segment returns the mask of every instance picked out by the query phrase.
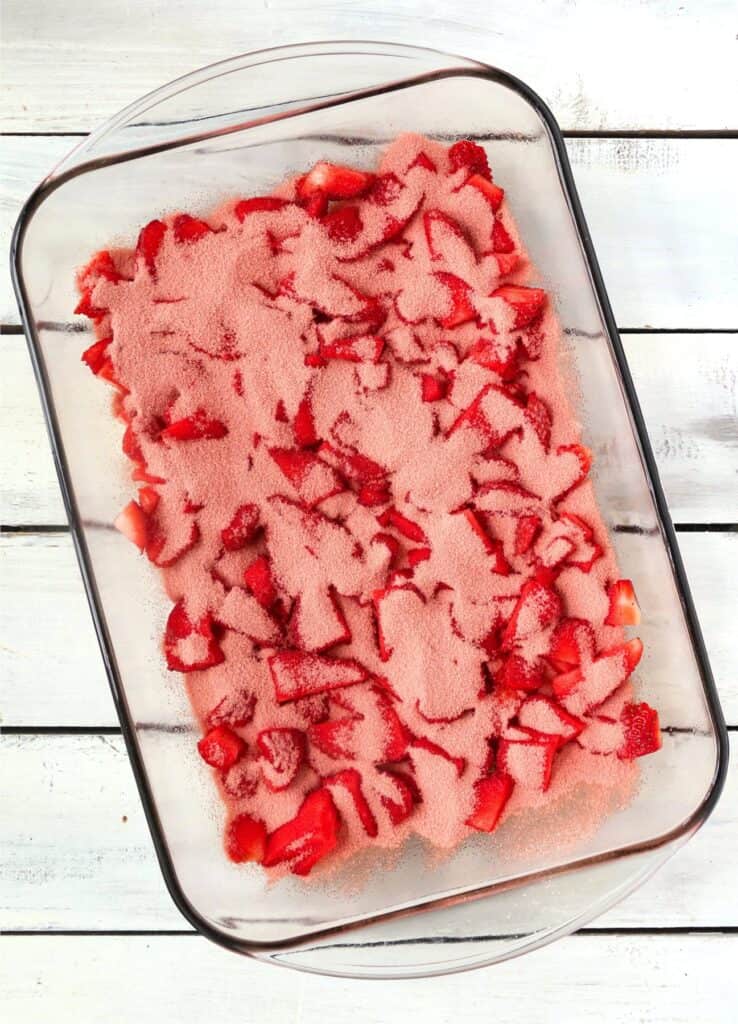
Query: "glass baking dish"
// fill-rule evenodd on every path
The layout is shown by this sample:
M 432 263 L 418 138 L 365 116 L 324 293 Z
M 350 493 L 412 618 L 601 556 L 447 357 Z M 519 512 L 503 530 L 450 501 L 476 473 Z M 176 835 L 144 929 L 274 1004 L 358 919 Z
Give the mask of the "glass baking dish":
M 181 912 L 202 934 L 234 950 L 309 971 L 354 976 L 400 977 L 439 974 L 503 960 L 576 929 L 632 890 L 704 822 L 718 798 L 726 770 L 726 736 L 714 685 L 640 411 L 570 172 L 561 133 L 546 106 L 527 86 L 500 70 L 433 51 L 381 43 L 316 43 L 249 54 L 200 70 L 139 100 L 83 141 L 34 192 L 20 216 L 13 242 L 14 278 L 79 562 L 126 743 L 166 883 Z M 483 143 L 544 286 L 553 296 L 574 371 L 583 384 L 580 415 L 585 443 L 595 452 L 594 485 L 624 576 L 635 578 L 645 619 L 639 632 L 647 650 L 638 675 L 663 721 L 663 750 L 641 762 L 641 784 L 631 804 L 611 816 L 593 837 L 559 852 L 529 852 L 523 861 L 505 845 L 505 829 L 469 840 L 449 859 L 431 866 L 420 845 L 411 842 L 396 861 L 365 863 L 361 886 L 351 884 L 350 867 L 327 883 L 265 882 L 260 870 L 234 866 L 223 854 L 220 838 L 221 809 L 211 778 L 194 750 L 197 729 L 182 687 L 164 668 L 159 645 L 168 604 L 156 573 L 110 525 L 131 494 L 108 396 L 79 361 L 90 328 L 73 317 L 75 269 L 112 240 L 131 245 L 139 225 L 164 212 L 206 211 L 230 195 L 265 193 L 286 176 L 323 159 L 372 167 L 379 150 L 405 129 L 449 143 L 465 136 Z

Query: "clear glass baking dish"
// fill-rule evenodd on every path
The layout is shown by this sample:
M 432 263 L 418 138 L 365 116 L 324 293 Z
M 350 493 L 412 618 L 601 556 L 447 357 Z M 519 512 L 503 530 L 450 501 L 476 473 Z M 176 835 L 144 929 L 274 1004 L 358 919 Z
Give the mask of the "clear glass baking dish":
M 573 183 L 560 130 L 542 101 L 525 84 L 494 68 L 432 51 L 380 43 L 338 42 L 255 52 L 200 70 L 139 100 L 83 141 L 34 192 L 18 220 L 12 254 L 14 278 L 76 549 L 121 725 L 166 883 L 184 916 L 204 935 L 234 950 L 309 971 L 352 976 L 402 977 L 446 973 L 506 959 L 576 929 L 632 890 L 703 824 L 718 798 L 727 766 L 726 735 L 710 670 L 634 390 Z M 131 245 L 139 225 L 166 211 L 206 211 L 229 195 L 264 193 L 287 175 L 323 159 L 372 166 L 380 148 L 403 130 L 419 131 L 445 142 L 468 136 L 485 144 L 496 179 L 503 184 L 529 253 L 554 299 L 583 397 L 580 412 L 585 442 L 595 452 L 594 483 L 624 575 L 635 578 L 645 621 L 639 631 L 647 650 L 638 674 L 665 727 L 662 752 L 641 762 L 642 780 L 634 801 L 578 846 L 519 858 L 505 848 L 504 830 L 468 841 L 452 858 L 432 868 L 420 847 L 410 844 L 396 863 L 371 862 L 359 887 L 343 876 L 321 885 L 289 880 L 267 886 L 260 872 L 228 863 L 220 842 L 220 808 L 208 771 L 194 752 L 196 728 L 182 686 L 164 669 L 159 643 L 168 606 L 155 572 L 110 525 L 131 494 L 109 398 L 79 360 L 88 327 L 73 317 L 75 269 L 113 239 Z

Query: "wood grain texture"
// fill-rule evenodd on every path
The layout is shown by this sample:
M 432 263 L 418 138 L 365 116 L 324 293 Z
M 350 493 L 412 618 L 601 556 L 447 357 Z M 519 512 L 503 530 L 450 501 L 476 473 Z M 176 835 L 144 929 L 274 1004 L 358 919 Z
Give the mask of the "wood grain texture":
M 14 780 L 4 797 L 4 838 L 0 854 L 0 928 L 14 930 L 141 930 L 189 928 L 171 901 L 159 871 L 122 739 L 117 736 L 5 736 L 0 741 L 0 777 Z M 729 780 L 718 807 L 704 828 L 640 889 L 597 921 L 597 927 L 738 927 L 738 891 L 734 884 L 735 836 L 738 832 L 738 765 L 734 760 L 729 770 Z
M 725 215 L 734 202 L 734 183 L 738 176 L 738 139 L 572 139 L 566 142 L 577 185 L 618 323 L 623 327 L 698 328 L 738 328 L 738 240 L 731 217 Z M 6 178 L 0 185 L 0 246 L 5 247 L 23 202 L 43 177 L 80 140 L 71 138 L 28 137 L 5 139 Z M 0 323 L 20 322 L 6 264 L 0 271 Z M 705 168 L 710 167 L 710 188 L 705 189 Z
M 7 0 L 4 6 L 5 88 L 2 122 L 4 131 L 88 130 L 140 95 L 200 66 L 250 50 L 293 42 L 326 39 L 380 39 L 433 47 L 500 65 L 528 82 L 550 105 L 563 126 L 570 129 L 735 128 L 735 18 L 731 0 L 653 0 L 646 4 L 623 4 L 610 0 L 591 5 L 555 0 L 545 3 L 500 0 L 492 7 L 484 0 L 468 0 L 462 7 L 449 0 L 426 0 L 421 11 L 414 0 L 395 2 L 288 0 L 251 0 L 235 7 L 232 0 L 211 0 L 206 4 L 166 0 L 130 0 L 124 5 L 107 0 L 96 3 L 94 18 L 84 0 Z
M 3 600 L 0 612 L 0 647 L 4 664 L 0 687 L 0 706 L 6 726 L 79 726 L 94 727 L 118 725 L 69 535 L 28 535 L 0 536 L 0 577 L 3 582 Z M 679 535 L 680 545 L 726 718 L 730 724 L 738 725 L 738 679 L 735 669 L 735 609 L 738 605 L 738 533 L 692 533 Z

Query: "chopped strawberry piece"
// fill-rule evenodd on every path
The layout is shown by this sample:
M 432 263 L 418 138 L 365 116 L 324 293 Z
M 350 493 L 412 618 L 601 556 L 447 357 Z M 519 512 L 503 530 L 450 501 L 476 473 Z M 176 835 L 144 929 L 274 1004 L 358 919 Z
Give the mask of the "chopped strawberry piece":
M 322 219 L 330 239 L 338 244 L 354 242 L 364 228 L 357 206 L 347 205 L 326 214 Z
M 321 653 L 339 644 L 350 643 L 352 638 L 350 630 L 335 592 L 332 588 L 328 588 L 301 595 L 296 598 L 290 623 L 290 635 L 294 641 L 294 645 L 304 650 Z
M 136 501 L 132 501 L 127 504 L 114 521 L 114 526 L 142 552 L 146 546 L 147 538 L 147 515 Z
M 432 261 L 437 261 L 444 258 L 445 243 L 449 238 L 461 242 L 468 250 L 469 244 L 459 224 L 446 214 L 439 210 L 433 209 L 426 211 L 423 215 L 424 231 L 428 248 Z
M 177 243 L 189 243 L 198 241 L 207 235 L 213 232 L 213 230 L 208 223 L 198 218 L 193 217 L 187 214 L 179 214 L 174 219 L 172 225 L 174 238 Z
M 277 591 L 272 574 L 270 560 L 263 555 L 256 558 L 244 571 L 244 581 L 251 592 L 261 606 L 268 609 L 274 604 L 277 598 Z
M 225 549 L 229 551 L 236 551 L 241 549 L 251 542 L 259 528 L 260 523 L 258 506 L 248 503 L 239 507 L 234 514 L 230 522 L 221 532 L 221 536 Z
M 274 196 L 260 196 L 239 201 L 234 208 L 235 215 L 239 222 L 243 222 L 247 216 L 256 213 L 278 211 L 289 205 L 287 200 Z
M 95 306 L 93 302 L 91 289 L 83 289 L 80 299 L 74 310 L 75 314 L 84 315 L 93 320 L 97 321 L 103 318 L 107 311 L 105 308 Z
M 246 745 L 239 735 L 225 725 L 220 725 L 210 730 L 197 744 L 198 751 L 205 762 L 218 770 L 225 771 L 234 765 L 246 749 Z
M 269 835 L 263 864 L 268 867 L 290 861 L 291 872 L 301 876 L 308 875 L 317 862 L 333 851 L 337 844 L 339 818 L 330 794 L 326 788 L 321 787 L 308 795 L 294 818 L 282 825 Z
M 298 182 L 297 190 L 298 198 L 306 199 L 316 192 L 323 193 L 330 199 L 346 199 L 358 197 L 368 191 L 374 180 L 375 175 L 351 168 L 326 162 L 318 162 L 307 175 Z
M 399 825 L 408 818 L 419 799 L 419 794 L 415 785 L 405 774 L 394 770 L 383 769 L 382 774 L 393 785 L 393 797 L 386 793 L 380 795 L 381 804 L 387 811 L 390 820 L 393 825 Z
M 504 300 L 514 311 L 513 329 L 517 329 L 525 327 L 532 323 L 539 315 L 546 301 L 546 292 L 540 289 L 514 285 L 503 285 L 492 291 L 492 296 Z
M 632 759 L 658 751 L 662 745 L 661 733 L 657 711 L 645 703 L 630 703 L 623 708 L 620 718 L 625 730 L 624 741 L 616 753 L 620 759 Z
M 378 482 L 362 484 L 357 493 L 357 499 L 360 504 L 367 507 L 376 507 L 388 503 L 391 497 L 388 483 L 384 481 Z
M 136 248 L 136 256 L 141 258 L 151 277 L 156 279 L 157 275 L 156 264 L 156 259 L 164 239 L 167 229 L 165 224 L 158 220 L 152 220 L 141 231 L 138 238 Z
M 503 635 L 503 646 L 509 648 L 528 636 L 539 632 L 559 617 L 561 610 L 561 600 L 554 591 L 534 580 L 530 580 L 521 587 L 520 596 Z
M 405 173 L 406 173 L 416 167 L 421 168 L 433 173 L 437 173 L 437 167 L 431 158 L 424 152 L 420 151 L 413 161 L 409 165 Z
M 642 654 L 643 646 L 639 638 L 635 639 L 602 652 L 592 661 L 577 668 L 568 673 L 554 677 L 552 684 L 554 693 L 569 712 L 575 715 L 586 714 L 601 704 L 625 682 L 637 665 Z
M 302 198 L 298 197 L 299 204 L 311 218 L 318 220 L 322 218 L 328 210 L 329 200 L 327 195 L 321 191 L 316 191 L 307 196 Z
M 296 777 L 305 759 L 306 754 L 305 737 L 301 730 L 293 728 L 272 728 L 260 731 L 257 736 L 257 746 L 263 758 L 262 774 L 267 785 L 272 791 L 277 792 L 288 788 Z
M 491 173 L 486 152 L 481 146 L 467 139 L 455 143 L 450 147 L 448 154 L 452 171 L 455 172 L 463 167 L 471 174 L 480 175 L 487 180 L 491 180 Z
M 557 662 L 562 662 L 567 665 L 580 665 L 583 659 L 591 660 L 594 654 L 595 642 L 594 632 L 590 624 L 583 619 L 571 618 L 566 618 L 559 623 L 552 637 L 549 652 L 549 656 Z
M 419 564 L 430 559 L 432 552 L 430 547 L 419 547 L 408 550 L 407 555 L 409 565 L 413 568 Z
M 552 424 L 552 420 L 550 412 L 546 405 L 534 392 L 530 392 L 527 397 L 525 413 L 541 443 L 544 448 L 548 450 L 550 440 Z
M 466 184 L 473 187 L 478 190 L 489 204 L 493 212 L 497 212 L 502 204 L 504 197 L 504 190 L 491 181 L 479 174 L 473 174 L 468 179 Z
M 131 460 L 141 463 L 145 462 L 141 447 L 131 423 L 128 423 L 122 439 L 122 450 Z
M 449 381 L 445 378 L 439 378 L 429 374 L 421 374 L 421 391 L 422 401 L 428 403 L 436 402 L 446 398 L 448 390 Z
M 377 205 L 386 206 L 396 201 L 399 197 L 405 186 L 394 173 L 388 172 L 377 176 L 368 191 L 367 196 L 368 200 Z
M 334 459 L 340 470 L 344 475 L 353 481 L 361 483 L 383 483 L 387 472 L 383 467 L 373 460 L 358 452 L 344 452 L 328 444 L 323 444 L 319 450 L 319 454 L 324 454 Z
M 254 862 L 261 863 L 265 856 L 267 837 L 267 831 L 263 822 L 246 814 L 241 814 L 232 819 L 227 827 L 225 835 L 225 846 L 228 857 L 235 863 Z
M 552 682 L 553 691 L 557 698 L 562 699 L 570 695 L 581 686 L 584 677 L 581 669 L 577 667 L 555 676 Z
M 540 517 L 536 515 L 525 515 L 518 518 L 516 525 L 515 540 L 515 555 L 523 555 L 530 549 L 542 527 L 542 521 Z
M 368 676 L 367 670 L 354 659 L 334 658 L 314 653 L 292 650 L 286 650 L 273 655 L 268 661 L 278 703 L 285 703 L 308 695 L 364 682 Z
M 226 725 L 232 728 L 241 727 L 247 725 L 253 720 L 256 704 L 256 697 L 249 689 L 241 688 L 224 696 L 220 701 L 209 713 L 207 717 L 207 725 L 211 729 L 221 725 Z
M 280 399 L 276 404 L 274 416 L 275 421 L 288 424 L 289 420 L 283 401 Z
M 349 715 L 344 717 L 314 724 L 309 727 L 308 734 L 311 743 L 329 757 L 335 760 L 355 760 L 357 755 L 355 734 L 358 722 L 357 718 Z
M 200 538 L 200 532 L 197 522 L 190 522 L 188 531 L 174 537 L 167 537 L 161 530 L 156 518 L 150 517 L 148 521 L 146 548 L 146 554 L 151 562 L 161 568 L 167 568 L 173 565 L 197 544 Z
M 113 339 L 109 336 L 94 343 L 83 353 L 81 358 L 91 370 L 93 374 L 98 375 L 103 367 L 108 357 L 107 350 Z M 81 312 L 78 307 L 76 311 Z
M 480 338 L 470 349 L 468 353 L 469 358 L 480 365 L 495 372 L 505 381 L 513 379 L 519 371 L 519 345 L 501 347 L 499 343 L 485 338 Z
M 448 289 L 450 297 L 450 310 L 440 321 L 441 326 L 449 329 L 457 327 L 476 318 L 476 312 L 469 298 L 470 288 L 463 280 L 450 273 L 438 270 L 434 275 L 436 279 Z
M 522 740 L 503 739 L 499 741 L 497 752 L 497 761 L 498 769 L 510 776 L 514 782 L 524 787 L 534 788 L 546 792 L 550 783 L 555 755 L 559 746 L 557 737 L 544 737 Z
M 592 453 L 586 446 L 579 444 L 560 446 L 555 450 L 558 457 L 569 453 L 574 456 L 578 463 L 578 470 L 574 479 L 564 490 L 553 496 L 552 500 L 556 502 L 560 501 L 579 485 L 586 477 L 589 472 L 592 461 Z
M 206 613 L 195 623 L 191 621 L 186 611 L 183 600 L 181 598 L 173 607 L 167 620 L 164 641 L 164 649 L 168 668 L 173 671 L 186 672 L 200 671 L 219 664 L 224 661 L 224 655 L 213 632 L 213 622 L 211 616 Z
M 108 250 L 102 250 L 95 254 L 79 274 L 78 280 L 87 287 L 92 288 L 100 278 L 115 283 L 124 279 L 122 274 L 118 271 L 111 254 Z
M 510 776 L 501 772 L 481 779 L 475 784 L 474 791 L 475 799 L 474 810 L 465 823 L 473 828 L 485 832 L 492 832 L 496 827 L 506 804 L 514 788 L 514 781 Z
M 325 360 L 335 359 L 358 363 L 368 362 L 377 363 L 381 356 L 384 346 L 384 338 L 377 335 L 364 334 L 345 337 L 329 343 L 320 343 L 320 355 Z
M 205 439 L 220 439 L 228 434 L 228 429 L 222 421 L 208 416 L 204 409 L 200 408 L 192 415 L 170 423 L 160 434 L 160 438 L 176 441 L 191 441 Z
M 585 722 L 568 712 L 556 702 L 545 696 L 537 695 L 525 700 L 518 711 L 517 719 L 521 727 L 529 730 L 535 734 L 553 735 L 559 737 L 559 747 L 578 736 L 585 729 Z
M 614 582 L 608 589 L 608 596 L 610 604 L 608 615 L 605 619 L 605 624 L 615 626 L 638 625 L 641 620 L 640 610 L 636 598 L 632 582 L 626 578 Z
M 466 759 L 463 757 L 457 757 L 452 755 L 441 746 L 428 738 L 423 736 L 414 736 L 410 741 L 410 746 L 422 749 L 434 755 L 441 757 L 453 764 L 459 777 L 464 773 L 466 766 Z
M 422 528 L 416 523 L 406 517 L 393 507 L 389 507 L 376 518 L 382 527 L 388 528 L 392 528 L 396 530 L 408 539 L 415 543 L 423 544 L 427 543 L 427 538 Z
M 269 453 L 287 480 L 292 484 L 308 507 L 313 507 L 329 497 L 344 490 L 344 485 L 335 470 L 311 451 L 303 449 L 270 448 Z
M 319 439 L 317 435 L 313 412 L 310 398 L 307 394 L 301 401 L 296 412 L 293 424 L 293 428 L 295 443 L 301 448 L 311 447 L 318 443 Z
M 341 771 L 324 779 L 324 785 L 329 788 L 339 786 L 345 788 L 352 798 L 359 819 L 367 835 L 373 838 L 377 836 L 378 830 L 376 819 L 363 793 L 361 776 L 355 768 L 349 768 Z
M 537 665 L 531 663 L 518 654 L 511 654 L 506 660 L 497 677 L 501 685 L 509 689 L 530 692 L 536 691 L 543 685 L 545 678 Z
M 515 246 L 513 240 L 507 231 L 499 218 L 495 218 L 492 234 L 492 250 L 494 254 L 512 254 L 515 250 Z
M 160 496 L 156 490 L 151 486 L 143 486 L 138 492 L 139 504 L 146 516 L 152 515 L 160 501 Z

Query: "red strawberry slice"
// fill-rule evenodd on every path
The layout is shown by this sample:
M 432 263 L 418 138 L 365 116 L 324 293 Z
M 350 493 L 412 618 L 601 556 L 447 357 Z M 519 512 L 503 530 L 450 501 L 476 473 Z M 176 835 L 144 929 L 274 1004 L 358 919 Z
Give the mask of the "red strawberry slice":
M 465 184 L 478 190 L 484 198 L 489 204 L 495 214 L 501 206 L 504 198 L 504 190 L 488 179 L 480 174 L 472 174 L 468 179 Z
M 445 399 L 447 395 L 449 383 L 448 379 L 444 377 L 439 378 L 429 374 L 421 374 L 421 393 L 422 401 L 426 403 L 433 403 Z
M 380 525 L 386 528 L 392 528 L 413 542 L 420 544 L 427 544 L 427 538 L 425 533 L 419 525 L 406 517 L 395 508 L 391 507 L 381 513 L 377 518 Z
M 136 246 L 136 256 L 142 260 L 150 275 L 155 281 L 157 277 L 156 260 L 167 230 L 166 224 L 159 220 L 153 220 L 141 229 Z
M 458 223 L 440 210 L 432 209 L 423 213 L 423 223 L 426 241 L 432 262 L 447 259 L 447 252 L 460 251 L 469 257 L 471 263 L 476 262 L 476 258 L 462 229 Z
M 518 329 L 528 326 L 536 319 L 542 310 L 546 300 L 546 292 L 540 289 L 514 285 L 503 285 L 492 291 L 491 296 L 504 300 L 514 311 L 513 329 Z
M 583 660 L 589 661 L 594 657 L 595 643 L 595 636 L 591 624 L 583 619 L 573 618 L 565 618 L 557 626 L 552 636 L 549 652 L 549 657 L 558 663 L 575 666 L 580 665 Z
M 432 173 L 437 173 L 437 169 L 436 165 L 430 157 L 424 152 L 420 151 L 413 161 L 408 166 L 405 173 L 406 173 L 415 168 L 421 168 Z
M 142 552 L 146 546 L 147 538 L 147 515 L 136 501 L 132 501 L 127 504 L 114 521 L 114 526 Z
M 527 788 L 534 788 L 544 792 L 549 788 L 555 755 L 559 746 L 557 736 L 522 740 L 500 739 L 497 749 L 497 765 L 499 770 L 510 776 L 515 783 Z
M 476 311 L 471 302 L 469 296 L 471 290 L 470 286 L 460 278 L 450 273 L 443 271 L 436 271 L 433 276 L 448 289 L 450 305 L 449 310 L 439 321 L 444 328 L 452 329 L 470 321 L 476 319 Z
M 324 455 L 334 461 L 343 475 L 347 477 L 354 482 L 376 484 L 384 481 L 388 471 L 376 462 L 357 451 L 351 451 L 347 452 L 336 448 L 328 443 L 323 443 L 319 450 L 319 454 Z
M 537 695 L 525 700 L 518 711 L 517 719 L 521 727 L 530 731 L 534 734 L 552 735 L 558 738 L 559 747 L 578 736 L 585 729 L 585 722 L 569 713 L 556 702 L 545 696 Z
M 88 288 L 82 290 L 81 297 L 74 310 L 74 313 L 86 316 L 95 321 L 99 321 L 105 316 L 108 311 L 106 308 L 95 305 L 92 299 L 92 290 Z
M 128 390 L 118 379 L 111 360 L 108 356 L 103 362 L 97 374 L 100 377 L 110 384 L 123 394 L 129 394 Z
M 570 713 L 580 716 L 589 712 L 601 704 L 625 682 L 637 665 L 642 654 L 643 644 L 637 637 L 626 643 L 602 652 L 591 662 L 562 675 L 554 677 L 552 684 L 555 695 Z
M 170 423 L 161 433 L 160 437 L 164 439 L 181 442 L 205 439 L 220 439 L 228 434 L 228 429 L 223 422 L 208 415 L 204 409 L 200 408 L 191 415 Z
M 577 738 L 578 745 L 591 753 L 602 755 L 616 754 L 618 750 L 623 744 L 625 731 L 623 723 L 606 716 L 598 715 L 584 718 L 586 727 Z
M 270 560 L 265 556 L 258 556 L 244 571 L 244 582 L 262 607 L 267 609 L 274 605 L 277 598 L 277 589 L 273 578 Z
M 294 701 L 291 706 L 304 722 L 309 725 L 324 721 L 328 718 L 330 709 L 329 698 L 327 694 L 321 693 L 317 693 L 301 699 Z
M 114 283 L 125 279 L 117 269 L 111 253 L 107 250 L 102 250 L 95 254 L 86 266 L 79 272 L 78 279 L 80 284 L 90 289 L 94 288 L 95 284 L 101 279 Z
M 608 625 L 615 626 L 638 625 L 641 620 L 641 616 L 632 581 L 627 579 L 621 579 L 616 581 L 608 587 L 608 596 L 610 605 L 608 614 L 604 621 Z
M 470 174 L 480 175 L 487 180 L 491 180 L 491 173 L 486 152 L 482 147 L 468 139 L 463 139 L 453 144 L 448 151 L 449 159 L 452 171 L 455 172 L 462 168 L 468 170 Z
M 164 650 L 168 668 L 173 671 L 186 672 L 200 671 L 219 664 L 224 661 L 225 657 L 213 632 L 213 620 L 207 612 L 193 624 L 186 611 L 184 602 L 181 598 L 173 607 L 168 617 L 164 637 Z
M 497 772 L 492 775 L 481 779 L 475 784 L 474 791 L 475 802 L 473 812 L 465 823 L 474 829 L 485 832 L 491 832 L 495 830 L 507 802 L 514 788 L 514 781 L 508 774 Z
M 384 481 L 378 482 L 363 484 L 359 487 L 357 494 L 357 499 L 360 504 L 367 507 L 375 507 L 389 503 L 391 497 L 388 483 Z
M 348 205 L 338 209 L 332 210 L 321 219 L 331 240 L 339 244 L 354 242 L 364 228 L 357 206 Z
M 257 746 L 263 758 L 261 765 L 262 775 L 269 789 L 276 793 L 289 787 L 297 775 L 305 759 L 306 753 L 305 736 L 301 730 L 293 728 L 272 728 L 259 731 L 257 737 Z
M 337 359 L 355 363 L 378 363 L 384 348 L 384 337 L 364 333 L 342 338 L 329 343 L 321 342 L 319 355 L 325 360 Z
M 298 203 L 312 219 L 319 220 L 324 216 L 328 209 L 329 201 L 327 196 L 324 192 L 316 191 L 308 196 L 302 198 L 298 197 Z
M 432 552 L 430 547 L 419 547 L 408 550 L 407 557 L 409 565 L 413 568 L 419 564 L 430 559 Z
M 274 685 L 277 701 L 282 704 L 314 693 L 319 693 L 341 687 L 346 687 L 363 682 L 369 677 L 365 668 L 353 659 L 333 658 L 313 653 L 293 650 L 285 650 L 270 657 L 268 662 Z
M 109 346 L 113 339 L 109 336 L 94 343 L 82 354 L 81 358 L 91 370 L 93 374 L 98 375 L 103 368 L 108 358 L 107 351 Z
M 556 450 L 556 455 L 562 466 L 566 471 L 562 489 L 552 496 L 552 502 L 559 502 L 580 484 L 588 475 L 592 461 L 592 452 L 582 444 L 559 446 Z
M 304 593 L 296 598 L 289 627 L 289 633 L 296 646 L 304 650 L 321 653 L 338 644 L 351 642 L 351 632 L 347 623 L 335 591 L 331 588 Z
M 150 486 L 144 486 L 138 490 L 139 504 L 146 516 L 152 515 L 160 501 L 160 496 L 156 490 Z
M 225 837 L 225 846 L 228 857 L 235 863 L 253 862 L 262 863 L 265 854 L 267 839 L 267 831 L 263 822 L 246 814 L 241 814 L 232 819 L 226 830 Z
M 457 757 L 452 755 L 441 746 L 428 738 L 423 736 L 413 736 L 409 743 L 411 747 L 422 749 L 432 754 L 440 757 L 453 764 L 459 777 L 464 773 L 466 766 L 466 759 L 463 757 Z
M 541 498 L 520 485 L 510 481 L 495 481 L 481 486 L 475 497 L 475 504 L 483 511 L 493 514 L 497 513 L 519 517 L 524 516 L 533 517 L 541 502 Z
M 252 541 L 260 526 L 258 505 L 247 503 L 237 509 L 228 525 L 221 532 L 221 536 L 225 549 L 229 551 L 236 551 L 241 549 Z
M 197 544 L 200 538 L 200 531 L 196 521 L 188 522 L 184 520 L 178 524 L 178 531 L 166 536 L 155 517 L 148 517 L 147 524 L 146 554 L 149 560 L 160 568 L 169 568 L 178 561 Z
M 576 545 L 571 539 L 563 536 L 543 537 L 536 545 L 536 553 L 539 564 L 544 570 L 556 570 L 574 552 Z
M 122 450 L 131 460 L 141 463 L 145 463 L 144 457 L 137 437 L 131 423 L 128 423 L 122 439 Z
M 295 817 L 278 828 L 268 836 L 266 852 L 262 862 L 267 867 L 290 861 L 290 871 L 300 876 L 306 876 L 319 861 L 333 851 L 337 844 L 339 818 L 329 791 L 322 786 L 307 796 Z
M 330 497 L 344 490 L 344 485 L 335 470 L 311 451 L 302 449 L 270 448 L 268 452 L 285 477 L 290 482 L 306 505 L 311 508 Z
M 529 580 L 522 587 L 518 601 L 503 634 L 502 642 L 504 647 L 508 649 L 533 634 L 538 633 L 557 619 L 561 612 L 561 602 L 556 592 L 534 580 Z
M 347 790 L 353 801 L 359 819 L 367 835 L 373 838 L 377 836 L 378 830 L 376 819 L 363 793 L 361 776 L 355 768 L 348 768 L 325 778 L 324 785 L 329 788 L 336 787 L 341 787 Z
M 248 689 L 240 688 L 224 696 L 221 700 L 209 713 L 207 717 L 207 723 L 209 730 L 223 724 L 233 728 L 241 727 L 249 724 L 253 720 L 256 704 L 256 696 Z
M 382 775 L 392 786 L 392 795 L 383 791 L 380 795 L 380 801 L 387 812 L 391 823 L 396 826 L 400 824 L 410 816 L 416 803 L 421 799 L 414 782 L 409 776 L 395 770 L 382 769 Z
M 198 742 L 197 747 L 200 755 L 207 764 L 222 771 L 226 771 L 236 763 L 245 751 L 246 745 L 239 735 L 225 725 L 221 725 L 212 729 Z
M 529 551 L 542 527 L 542 521 L 540 517 L 536 515 L 523 515 L 517 521 L 515 535 L 514 547 L 516 555 L 523 555 Z
M 537 663 L 531 663 L 520 655 L 514 653 L 509 656 L 497 674 L 496 679 L 503 686 L 510 690 L 515 690 L 527 692 L 533 692 L 539 689 L 545 682 L 545 678 Z
M 241 800 L 253 797 L 258 791 L 260 784 L 260 773 L 254 760 L 241 760 L 224 774 L 221 780 L 226 793 L 235 798 Z
M 468 358 L 480 365 L 495 372 L 505 381 L 511 380 L 519 373 L 519 346 L 516 342 L 513 346 L 508 343 L 503 345 L 499 342 L 484 338 L 479 338 L 472 346 L 468 353 Z
M 525 413 L 544 449 L 548 450 L 551 436 L 552 420 L 550 412 L 546 405 L 534 392 L 530 392 L 527 397 Z
M 202 220 L 183 213 L 176 216 L 172 223 L 173 233 L 175 242 L 182 244 L 195 242 L 200 240 L 208 234 L 214 232 L 208 223 Z
M 335 760 L 355 760 L 357 755 L 357 741 L 356 734 L 358 723 L 358 719 L 352 716 L 346 716 L 314 724 L 309 727 L 308 734 L 311 743 L 329 757 Z
M 624 740 L 617 752 L 617 756 L 621 759 L 632 759 L 658 751 L 662 745 L 661 733 L 657 711 L 645 703 L 630 703 L 623 708 L 620 718 L 625 730 Z
M 311 399 L 309 395 L 305 395 L 299 405 L 293 423 L 294 440 L 298 447 L 303 448 L 311 447 L 317 444 L 319 440 L 316 429 Z
M 367 192 L 376 177 L 371 173 L 362 172 L 352 168 L 321 161 L 316 164 L 311 171 L 300 180 L 297 185 L 297 194 L 299 199 L 307 199 L 316 192 L 324 194 L 330 199 L 344 199 L 355 198 Z
M 248 636 L 255 644 L 269 646 L 276 644 L 281 640 L 281 631 L 278 624 L 252 594 L 240 587 L 232 586 L 217 612 L 217 620 L 224 626 L 234 631 Z
M 512 254 L 515 250 L 515 246 L 513 240 L 507 231 L 499 217 L 496 217 L 494 222 L 491 239 L 492 243 L 492 252 L 495 254 Z
M 242 200 L 237 203 L 234 209 L 235 215 L 241 224 L 246 217 L 254 213 L 271 212 L 279 211 L 289 205 L 287 200 L 274 196 L 261 196 Z
M 368 191 L 367 198 L 370 202 L 380 206 L 387 206 L 397 201 L 405 187 L 405 186 L 394 173 L 388 172 L 377 176 Z

